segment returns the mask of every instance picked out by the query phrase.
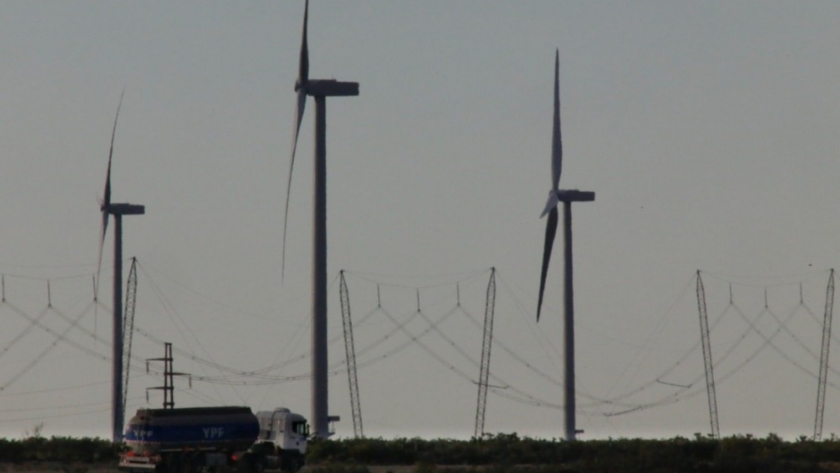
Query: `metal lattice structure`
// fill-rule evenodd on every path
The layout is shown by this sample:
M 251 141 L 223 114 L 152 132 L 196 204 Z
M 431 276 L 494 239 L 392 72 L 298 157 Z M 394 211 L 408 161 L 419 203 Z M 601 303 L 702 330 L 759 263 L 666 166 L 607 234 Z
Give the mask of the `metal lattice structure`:
M 146 360 L 146 372 L 149 373 L 149 363 L 153 361 L 162 361 L 164 364 L 164 370 L 163 374 L 164 380 L 164 385 L 160 386 L 147 388 L 147 403 L 148 401 L 148 392 L 151 390 L 162 390 L 164 394 L 163 409 L 174 409 L 175 404 L 174 397 L 174 376 L 188 376 L 190 389 L 192 386 L 192 376 L 188 373 L 174 371 L 174 360 L 172 346 L 171 342 L 164 342 L 165 355 L 161 358 L 151 358 Z
M 492 345 L 495 302 L 496 287 L 495 282 L 495 268 L 492 268 L 490 277 L 487 288 L 483 337 L 482 352 L 478 385 L 478 395 L 474 437 L 481 438 L 484 434 L 485 417 L 489 375 L 490 358 Z
M 136 265 L 136 258 L 132 258 L 132 262 L 126 284 L 126 293 L 125 308 L 123 320 L 123 333 L 124 337 L 123 344 L 123 391 L 121 412 L 125 414 L 126 408 L 128 391 L 132 340 L 136 299 L 137 280 Z
M 822 435 L 826 390 L 829 360 L 829 355 L 834 296 L 834 270 L 832 269 L 829 275 L 826 292 L 825 309 L 822 337 L 820 367 L 819 374 L 814 433 L 814 440 L 820 440 Z
M 344 275 L 343 269 L 340 273 L 340 295 L 345 344 L 348 377 L 353 424 L 354 434 L 356 438 L 364 438 L 357 374 L 354 342 L 350 307 L 349 294 Z
M 698 308 L 700 322 L 701 338 L 704 361 L 706 383 L 708 399 L 711 430 L 711 435 L 715 438 L 720 438 L 714 377 L 709 328 L 704 287 L 702 281 L 699 269 L 697 270 L 696 283 L 696 288 Z
M 164 409 L 173 409 L 175 404 L 174 399 L 174 377 L 172 347 L 172 343 L 167 342 L 164 344 L 165 354 L 163 358 L 155 358 L 147 359 L 146 371 L 149 372 L 149 361 L 162 361 L 164 364 L 164 385 L 160 386 L 147 388 L 147 399 L 149 390 L 162 390 L 164 395 L 163 406 Z

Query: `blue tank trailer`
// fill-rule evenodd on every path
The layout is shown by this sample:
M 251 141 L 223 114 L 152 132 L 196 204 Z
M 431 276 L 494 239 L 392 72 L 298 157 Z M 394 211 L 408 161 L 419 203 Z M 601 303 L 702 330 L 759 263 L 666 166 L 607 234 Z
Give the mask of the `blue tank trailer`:
M 128 450 L 121 455 L 119 467 L 123 471 L 137 473 L 197 473 L 204 470 L 221 472 L 233 470 L 239 473 L 259 473 L 267 469 L 295 472 L 303 466 L 309 434 L 309 427 L 305 418 L 284 408 L 277 408 L 272 411 L 260 411 L 255 415 L 249 407 L 225 406 L 167 409 L 139 409 L 126 425 L 123 439 Z

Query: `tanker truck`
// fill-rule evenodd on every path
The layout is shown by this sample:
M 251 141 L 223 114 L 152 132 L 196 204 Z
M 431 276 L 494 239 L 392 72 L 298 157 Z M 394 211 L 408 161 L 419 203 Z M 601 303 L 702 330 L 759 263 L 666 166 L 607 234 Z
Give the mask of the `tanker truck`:
M 305 418 L 284 408 L 277 408 L 272 411 L 260 411 L 255 415 L 249 407 L 226 406 L 213 407 L 154 409 L 140 408 L 128 422 L 124 434 L 125 452 L 120 456 L 119 470 L 137 473 L 196 473 L 203 470 L 223 472 L 232 471 L 239 473 L 260 473 L 267 468 L 294 473 L 304 465 L 309 428 Z

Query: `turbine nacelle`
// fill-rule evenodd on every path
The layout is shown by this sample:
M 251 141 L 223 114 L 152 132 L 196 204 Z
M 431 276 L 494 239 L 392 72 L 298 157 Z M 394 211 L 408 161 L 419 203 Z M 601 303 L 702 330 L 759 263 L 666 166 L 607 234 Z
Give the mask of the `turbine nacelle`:
M 310 96 L 320 97 L 337 96 L 359 96 L 359 83 L 355 82 L 343 82 L 333 79 L 312 79 L 307 82 L 304 87 L 305 93 Z M 299 85 L 296 83 L 296 90 L 298 90 Z
M 116 204 L 110 204 L 107 210 L 108 213 L 112 215 L 141 215 L 145 214 L 145 208 L 143 205 L 139 205 L 127 203 L 118 203 Z
M 549 196 L 545 207 L 539 218 L 542 218 L 546 215 L 561 202 L 586 202 L 595 200 L 595 193 L 591 191 L 582 191 L 576 189 L 572 190 L 565 190 L 549 191 Z

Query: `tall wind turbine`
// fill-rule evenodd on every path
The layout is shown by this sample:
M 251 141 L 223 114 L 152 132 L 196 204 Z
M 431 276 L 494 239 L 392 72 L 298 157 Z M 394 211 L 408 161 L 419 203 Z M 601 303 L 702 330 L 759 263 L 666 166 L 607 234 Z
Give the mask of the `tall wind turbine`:
M 99 250 L 98 275 L 100 271 L 104 244 L 109 219 L 112 214 L 115 220 L 114 231 L 114 263 L 113 286 L 113 335 L 112 402 L 112 441 L 117 442 L 122 440 L 125 412 L 125 401 L 122 396 L 123 382 L 123 341 L 122 276 L 122 215 L 140 215 L 145 213 L 145 206 L 126 203 L 111 203 L 111 167 L 117 121 L 122 100 L 121 96 L 114 122 L 103 199 L 100 209 L 102 213 L 102 230 Z M 100 279 L 97 275 L 97 293 Z
M 595 192 L 572 190 L 559 190 L 559 183 L 562 167 L 562 145 L 560 124 L 559 75 L 559 48 L 555 60 L 554 103 L 552 138 L 552 188 L 549 192 L 548 200 L 541 216 L 548 214 L 537 311 L 537 322 L 539 322 L 550 258 L 558 223 L 558 213 L 557 206 L 562 201 L 564 205 L 564 255 L 565 259 L 564 278 L 564 306 L 565 310 L 564 327 L 564 346 L 565 364 L 564 375 L 565 439 L 574 441 L 577 433 L 575 417 L 574 335 L 573 273 L 572 246 L 572 225 L 571 202 L 595 201 Z
M 329 437 L 328 392 L 327 369 L 327 243 L 326 220 L 326 97 L 337 96 L 357 96 L 359 92 L 359 84 L 355 82 L 340 82 L 333 79 L 309 79 L 309 62 L 307 40 L 308 0 L 305 6 L 298 78 L 294 88 L 297 93 L 297 106 L 285 210 L 283 238 L 283 274 L 285 262 L 285 248 L 290 192 L 296 147 L 307 96 L 313 96 L 315 101 L 314 198 L 313 223 L 312 328 L 312 413 L 311 419 L 313 435 L 319 438 Z

